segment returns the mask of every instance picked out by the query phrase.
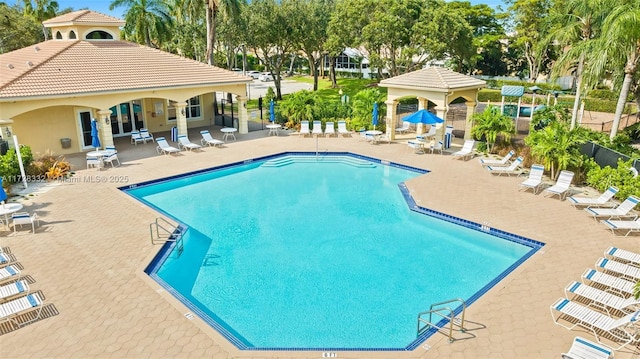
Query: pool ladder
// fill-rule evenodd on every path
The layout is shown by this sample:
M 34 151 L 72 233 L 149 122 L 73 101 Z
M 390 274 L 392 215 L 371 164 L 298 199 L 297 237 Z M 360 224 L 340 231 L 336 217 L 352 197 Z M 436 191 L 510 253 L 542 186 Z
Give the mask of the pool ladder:
M 151 242 L 153 244 L 163 244 L 167 242 L 175 242 L 179 254 L 183 249 L 183 239 L 182 241 L 183 232 L 180 226 L 175 225 L 163 218 L 159 217 L 153 222 L 149 226 L 150 230 Z
M 466 308 L 466 303 L 461 298 L 457 298 L 430 305 L 430 310 L 418 314 L 417 325 L 417 337 L 425 331 L 431 328 L 438 328 L 437 323 L 441 320 L 446 318 L 449 322 L 449 331 L 448 335 L 450 344 L 454 341 L 453 336 L 453 326 L 455 325 L 460 328 L 460 332 L 464 333 L 466 329 L 464 327 L 464 320 Z M 457 319 L 454 309 L 447 305 L 453 303 L 460 303 L 461 308 L 461 317 Z M 433 317 L 434 314 L 441 318 L 434 322 Z

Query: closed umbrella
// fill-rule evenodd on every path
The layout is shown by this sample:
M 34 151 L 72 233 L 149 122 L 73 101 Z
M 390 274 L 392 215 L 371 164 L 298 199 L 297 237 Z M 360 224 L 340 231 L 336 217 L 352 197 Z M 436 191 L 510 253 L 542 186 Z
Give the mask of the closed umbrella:
M 95 147 L 97 151 L 101 145 L 98 133 L 97 124 L 97 123 L 94 119 L 91 123 L 91 128 L 92 146 Z
M 275 125 L 275 116 L 274 105 L 274 101 L 272 100 L 271 99 L 269 107 L 270 115 L 270 121 L 274 123 Z
M 378 123 L 379 112 L 377 103 L 374 103 L 373 107 L 372 116 L 372 123 L 375 130 L 375 128 Z
M 402 119 L 403 122 L 430 124 L 444 123 L 444 120 L 433 114 L 426 109 L 422 109 Z
M 4 188 L 2 185 L 2 181 L 3 181 L 1 177 L 0 178 L 0 202 L 1 202 L 3 207 L 8 197 L 5 191 L 4 192 Z

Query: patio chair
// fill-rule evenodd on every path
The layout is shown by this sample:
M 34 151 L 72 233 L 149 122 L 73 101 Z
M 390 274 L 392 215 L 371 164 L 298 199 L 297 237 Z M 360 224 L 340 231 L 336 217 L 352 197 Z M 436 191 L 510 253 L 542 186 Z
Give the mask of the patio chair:
M 10 321 L 20 327 L 39 319 L 43 305 L 43 299 L 39 291 L 0 304 L 0 323 Z M 34 310 L 37 310 L 37 314 L 27 321 L 21 321 L 17 319 L 20 315 L 25 314 Z
M 223 146 L 225 142 L 221 140 L 215 139 L 213 138 L 208 130 L 201 130 L 200 133 L 202 137 L 201 142 L 202 145 L 215 146 L 213 147 L 217 146 L 221 147 Z
M 571 295 L 580 297 L 584 299 L 582 301 L 595 308 L 602 309 L 611 315 L 609 309 L 625 313 L 630 313 L 640 309 L 640 300 L 635 299 L 633 296 L 629 297 L 624 297 L 604 291 L 604 290 L 593 287 L 577 281 L 572 281 L 564 289 L 567 298 L 573 297 Z
M 179 153 L 180 151 L 179 149 L 169 145 L 165 138 L 163 137 L 158 137 L 156 140 L 157 145 L 158 145 L 156 149 L 158 154 L 163 153 L 161 154 L 166 154 Z
M 491 173 L 499 176 L 503 174 L 508 176 L 513 175 L 519 176 L 518 175 L 522 174 L 522 170 L 518 168 L 523 161 L 523 157 L 519 157 L 508 166 L 501 166 L 503 167 L 495 166 L 486 166 L 487 170 Z
M 0 286 L 0 302 L 5 301 L 9 299 L 18 295 L 22 295 L 29 292 L 30 288 L 26 280 L 19 280 Z
M 640 267 L 634 266 L 613 260 L 600 257 L 596 262 L 596 268 L 599 268 L 606 272 L 609 272 L 620 277 L 625 278 L 632 281 L 636 281 L 640 280 Z
M 322 129 L 322 122 L 320 121 L 313 121 L 312 135 L 321 136 L 325 135 Z
M 328 137 L 333 136 L 337 136 L 334 125 L 334 122 L 330 121 L 328 122 L 326 122 L 325 126 L 324 135 Z
M 179 135 L 178 138 L 178 144 L 180 149 L 185 150 L 185 149 L 190 151 L 196 149 L 201 149 L 202 146 L 197 144 L 190 141 L 186 135 Z
M 118 162 L 118 166 L 120 166 L 120 163 L 117 155 L 117 151 L 114 146 L 106 146 L 105 149 L 105 154 L 101 160 L 105 163 L 110 163 L 114 168 L 114 161 Z
M 465 140 L 465 141 L 461 150 L 456 152 L 452 153 L 453 158 L 463 158 L 461 159 L 466 160 L 469 158 L 473 156 L 473 149 L 475 142 L 475 140 Z
M 636 232 L 640 232 L 640 218 L 635 220 L 601 220 L 601 222 L 607 226 L 611 230 L 614 235 L 622 237 L 626 237 L 630 234 Z M 625 234 L 621 234 L 622 231 Z
M 611 186 L 597 198 L 585 197 L 571 196 L 566 199 L 575 207 L 580 207 L 584 206 L 589 207 L 593 206 L 597 207 L 601 207 L 605 206 L 609 203 L 613 204 L 614 202 L 611 201 L 615 195 L 618 191 L 618 188 Z
M 10 265 L 0 268 L 0 282 L 1 282 L 16 278 L 20 275 L 20 269 L 15 265 Z
M 560 172 L 560 173 L 555 185 L 545 189 L 543 192 L 546 196 L 547 193 L 550 196 L 558 195 L 560 200 L 564 200 L 564 199 L 573 179 L 574 175 L 575 174 L 571 171 L 564 170 Z
M 640 311 L 628 314 L 618 319 L 609 316 L 604 313 L 597 311 L 565 298 L 559 298 L 550 308 L 554 323 L 572 331 L 577 325 L 593 332 L 599 343 L 602 335 L 605 334 L 618 342 L 623 343 L 614 350 L 618 350 L 625 346 L 638 340 L 640 334 L 632 327 L 635 323 L 640 322 Z M 566 325 L 559 322 L 562 319 L 566 320 L 570 325 Z M 553 313 L 560 313 L 557 317 Z
M 595 283 L 608 287 L 607 291 L 611 291 L 619 294 L 624 297 L 628 297 L 633 295 L 633 289 L 636 283 L 620 277 L 611 275 L 606 273 L 600 272 L 594 269 L 587 269 L 582 275 L 583 284 L 586 280 L 587 281 Z
M 342 136 L 343 137 L 350 137 L 352 136 L 352 132 L 348 130 L 347 130 L 345 121 L 338 121 L 338 134 Z
M 411 127 L 411 123 L 409 122 L 403 121 L 402 123 L 402 127 L 397 128 L 394 130 L 398 133 L 407 133 L 412 131 L 410 125 Z
M 478 160 L 482 166 L 493 165 L 503 165 L 507 164 L 511 157 L 515 155 L 515 151 L 511 150 L 511 151 L 501 159 L 497 160 L 492 159 L 488 159 L 484 158 Z
M 536 194 L 542 184 L 542 179 L 544 171 L 544 166 L 539 164 L 533 164 L 529 173 L 529 178 L 520 184 L 520 189 L 524 189 L 525 191 L 528 189 L 533 189 L 533 193 Z
M 154 138 L 153 136 L 147 129 L 144 128 L 140 129 L 140 136 L 143 140 L 145 144 L 148 141 L 154 142 Z
M 39 226 L 39 220 L 37 214 L 35 213 L 32 215 L 26 212 L 17 212 L 12 214 L 12 223 L 14 234 L 17 234 L 17 226 L 27 225 L 31 225 L 33 234 L 35 234 L 35 228 L 37 223 Z
M 87 169 L 92 168 L 98 168 L 102 167 L 103 161 L 102 163 L 102 158 L 97 157 L 93 156 L 86 156 L 86 159 Z
M 139 131 L 132 131 L 131 134 L 131 143 L 135 145 L 136 145 L 139 143 L 145 143 L 145 141 L 141 136 Z
M 604 253 L 605 257 L 609 257 L 621 262 L 626 263 L 632 264 L 640 267 L 640 253 L 636 253 L 615 247 L 609 247 Z
M 424 145 L 421 141 L 415 140 L 417 141 L 409 141 L 407 142 L 408 148 L 413 150 L 414 153 L 419 154 L 423 154 L 424 152 Z
M 441 141 L 435 142 L 435 141 L 430 144 L 430 150 L 433 155 L 437 150 L 442 156 L 444 149 L 444 143 Z
M 568 352 L 566 353 L 562 353 L 561 355 L 563 359 L 608 359 L 614 356 L 613 351 L 610 347 L 599 343 L 595 343 L 583 338 L 578 336 L 574 340 Z
M 300 126 L 299 136 L 301 136 L 303 137 L 307 135 L 311 135 L 310 129 L 309 126 L 309 121 L 308 121 L 304 120 L 306 121 L 301 121 Z
M 425 138 L 435 138 L 436 133 L 436 129 L 435 125 L 431 125 L 431 126 L 428 132 L 425 134 L 424 135 Z
M 377 142 L 385 142 L 389 144 L 392 142 L 392 141 L 388 134 L 387 133 L 383 133 L 382 135 L 377 136 Z
M 591 215 L 597 220 L 598 217 L 608 217 L 608 219 L 618 219 L 628 217 L 635 219 L 638 217 L 631 212 L 636 205 L 640 202 L 640 198 L 632 195 L 627 198 L 623 203 L 614 208 L 595 208 L 589 207 L 584 210 Z

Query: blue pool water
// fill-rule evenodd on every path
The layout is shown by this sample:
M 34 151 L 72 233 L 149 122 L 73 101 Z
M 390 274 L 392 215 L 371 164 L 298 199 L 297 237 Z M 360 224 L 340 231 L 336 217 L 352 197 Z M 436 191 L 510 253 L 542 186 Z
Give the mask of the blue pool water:
M 153 276 L 176 291 L 177 296 L 192 303 L 192 308 L 241 349 L 279 348 L 403 349 L 416 340 L 417 315 L 434 303 L 456 298 L 472 301 L 537 248 L 521 240 L 507 240 L 479 230 L 449 222 L 411 210 L 398 184 L 423 173 L 376 162 L 365 162 L 353 157 L 326 156 L 322 158 L 283 157 L 257 161 L 156 183 L 130 186 L 127 192 L 186 226 L 183 253 L 164 256 Z

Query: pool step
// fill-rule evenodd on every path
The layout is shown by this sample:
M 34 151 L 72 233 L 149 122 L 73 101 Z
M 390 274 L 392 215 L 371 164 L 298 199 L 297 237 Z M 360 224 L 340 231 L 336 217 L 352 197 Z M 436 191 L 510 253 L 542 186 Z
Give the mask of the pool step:
M 262 165 L 262 167 L 280 167 L 296 163 L 309 163 L 313 162 L 330 163 L 341 163 L 360 168 L 373 168 L 377 166 L 373 163 L 368 161 L 346 156 L 322 156 L 318 157 L 314 156 L 287 156 L 289 157 L 284 157 L 266 161 Z

